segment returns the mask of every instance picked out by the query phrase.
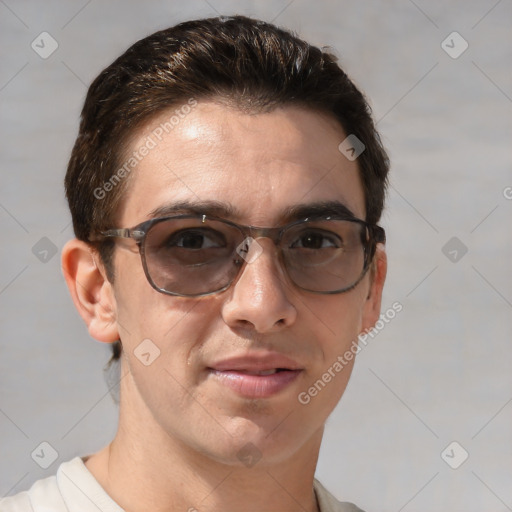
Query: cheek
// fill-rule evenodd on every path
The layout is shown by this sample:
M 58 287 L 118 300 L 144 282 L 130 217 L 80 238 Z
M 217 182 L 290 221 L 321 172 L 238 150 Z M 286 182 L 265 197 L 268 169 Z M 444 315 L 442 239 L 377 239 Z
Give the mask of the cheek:
M 115 275 L 114 286 L 117 308 L 117 319 L 119 326 L 119 330 L 124 346 L 130 345 L 132 349 L 145 338 L 155 339 L 155 344 L 164 331 L 169 329 L 169 324 L 173 320 L 168 316 L 171 311 L 180 316 L 181 310 L 179 303 L 173 298 L 160 293 L 153 289 L 145 276 L 139 252 L 133 252 L 119 248 L 116 254 L 115 263 Z M 177 304 L 170 304 L 174 300 Z
M 170 296 L 162 294 L 148 287 L 138 290 L 134 288 L 126 290 L 118 302 L 118 319 L 119 329 L 124 348 L 134 351 L 141 342 L 148 339 L 157 346 L 161 353 L 161 360 L 166 361 L 166 365 L 172 367 L 186 366 L 190 352 L 201 340 L 205 339 L 208 325 L 211 321 L 210 312 L 198 317 L 198 302 L 191 299 Z
M 310 303 L 307 312 L 310 325 L 314 326 L 314 335 L 323 355 L 308 377 L 308 385 L 312 385 L 320 379 L 332 391 L 323 394 L 322 402 L 336 403 L 346 386 L 352 369 L 357 351 L 358 335 L 362 332 L 363 318 L 363 307 L 367 296 L 366 287 L 362 283 L 357 288 L 344 294 L 319 296 L 315 301 Z M 322 382 L 317 387 L 322 387 Z
M 148 372 L 141 372 L 140 363 L 137 359 L 143 354 L 150 354 L 149 359 L 154 360 L 156 366 L 167 370 L 183 383 L 192 384 L 187 379 L 191 355 L 201 349 L 202 343 L 211 336 L 211 332 L 218 324 L 214 321 L 220 316 L 214 300 L 200 300 L 163 294 L 151 287 L 144 273 L 139 255 L 130 253 L 119 258 L 116 270 L 115 289 L 118 327 L 124 350 L 127 354 L 130 368 L 135 372 L 134 377 L 145 379 Z M 158 354 L 158 358 L 154 358 L 154 354 Z M 147 355 L 142 359 L 148 359 Z
M 318 328 L 323 328 L 324 334 L 325 346 L 331 350 L 341 350 L 348 343 L 357 338 L 361 331 L 363 324 L 364 308 L 366 301 L 368 284 L 364 281 L 354 289 L 348 292 L 337 295 L 329 295 L 319 296 L 318 300 L 310 306 L 309 310 L 312 315 L 312 322 L 315 317 L 318 324 Z

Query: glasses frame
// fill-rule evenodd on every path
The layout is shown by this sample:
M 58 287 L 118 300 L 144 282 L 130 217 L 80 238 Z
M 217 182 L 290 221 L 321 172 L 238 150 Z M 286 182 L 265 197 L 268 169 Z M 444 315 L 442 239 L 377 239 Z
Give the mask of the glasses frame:
M 143 222 L 131 228 L 116 228 L 103 231 L 98 235 L 90 238 L 91 242 L 103 241 L 108 238 L 134 239 L 138 247 L 144 272 L 149 283 L 156 291 L 167 295 L 187 297 L 197 297 L 206 296 L 222 292 L 229 288 L 239 275 L 245 264 L 241 262 L 238 271 L 230 281 L 222 288 L 209 292 L 197 294 L 181 294 L 158 287 L 152 278 L 147 266 L 145 248 L 145 240 L 152 227 L 162 222 L 172 219 L 200 219 L 202 223 L 211 220 L 224 223 L 238 230 L 243 236 L 244 241 L 247 237 L 258 238 L 270 238 L 276 246 L 281 264 L 291 282 L 298 288 L 312 293 L 323 294 L 338 294 L 346 292 L 356 287 L 366 274 L 372 262 L 378 243 L 385 244 L 386 238 L 385 231 L 382 227 L 352 216 L 332 215 L 309 217 L 297 220 L 282 226 L 272 227 L 261 227 L 238 224 L 229 220 L 207 214 L 181 214 L 154 218 Z M 338 220 L 347 221 L 359 224 L 366 229 L 366 239 L 363 243 L 364 253 L 364 266 L 361 274 L 354 284 L 342 289 L 331 291 L 321 291 L 311 290 L 297 285 L 290 276 L 283 259 L 281 241 L 284 234 L 287 230 L 300 224 L 324 220 Z

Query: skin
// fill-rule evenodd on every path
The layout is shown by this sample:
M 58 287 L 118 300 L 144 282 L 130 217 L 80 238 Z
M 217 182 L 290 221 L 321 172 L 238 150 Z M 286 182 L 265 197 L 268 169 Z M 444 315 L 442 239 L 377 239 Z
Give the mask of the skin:
M 379 317 L 386 266 L 385 248 L 378 246 L 374 269 L 352 290 L 343 294 L 323 295 L 302 291 L 289 282 L 279 265 L 271 239 L 258 239 L 264 253 L 246 267 L 227 291 L 202 298 L 169 297 L 152 289 L 145 276 L 134 240 L 119 240 L 114 259 L 116 279 L 111 285 L 97 255 L 83 241 L 71 240 L 63 249 L 62 268 L 73 299 L 93 338 L 109 344 L 121 337 L 123 347 L 119 429 L 110 445 L 88 458 L 85 464 L 111 497 L 128 512 L 190 510 L 219 511 L 317 511 L 313 490 L 313 479 L 326 419 L 341 398 L 352 370 L 353 360 L 307 405 L 299 404 L 297 394 L 308 389 L 343 354 L 362 331 L 371 328 Z M 281 212 L 285 207 L 325 200 L 341 200 L 357 217 L 365 219 L 364 196 L 357 164 L 346 159 L 337 148 L 346 136 L 337 121 L 327 115 L 294 106 L 280 108 L 268 113 L 251 115 L 208 101 L 202 101 L 140 162 L 132 174 L 116 227 L 132 227 L 148 219 L 151 210 L 178 200 L 215 200 L 234 206 L 240 214 L 230 220 L 248 225 L 275 226 L 282 223 Z M 285 354 L 299 363 L 304 370 L 290 386 L 267 399 L 245 399 L 212 378 L 205 369 L 214 361 L 237 355 L 260 353 L 270 350 Z M 160 356 L 147 367 L 133 355 L 137 346 L 148 337 L 161 350 Z M 164 112 L 145 126 L 131 142 L 135 150 L 169 114 Z M 253 467 L 246 467 L 236 454 L 250 442 L 262 457 Z

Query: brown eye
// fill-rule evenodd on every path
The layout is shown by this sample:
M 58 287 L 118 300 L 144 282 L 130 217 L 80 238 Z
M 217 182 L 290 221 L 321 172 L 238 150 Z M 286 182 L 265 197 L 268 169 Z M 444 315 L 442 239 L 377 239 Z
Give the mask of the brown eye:
M 193 250 L 217 248 L 226 246 L 225 238 L 222 234 L 210 229 L 192 229 L 180 231 L 174 234 L 167 239 L 163 245 L 168 248 L 177 247 L 184 249 L 189 249 Z
M 315 231 L 308 231 L 300 234 L 295 241 L 291 244 L 290 248 L 318 249 L 337 248 L 342 247 L 342 241 L 335 234 L 331 234 L 324 231 L 317 230 Z

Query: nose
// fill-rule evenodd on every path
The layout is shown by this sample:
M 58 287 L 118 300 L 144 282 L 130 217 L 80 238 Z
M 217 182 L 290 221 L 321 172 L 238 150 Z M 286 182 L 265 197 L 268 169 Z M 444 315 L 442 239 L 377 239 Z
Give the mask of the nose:
M 222 314 L 224 320 L 231 328 L 250 328 L 260 333 L 267 333 L 276 332 L 292 325 L 296 321 L 297 312 L 295 307 L 290 300 L 290 295 L 296 294 L 283 271 L 277 257 L 277 250 L 275 244 L 269 238 L 260 238 L 251 245 L 250 251 L 246 258 L 246 263 L 238 277 L 229 289 L 230 295 L 223 305 Z M 262 251 L 254 260 L 254 251 Z

